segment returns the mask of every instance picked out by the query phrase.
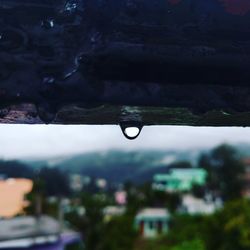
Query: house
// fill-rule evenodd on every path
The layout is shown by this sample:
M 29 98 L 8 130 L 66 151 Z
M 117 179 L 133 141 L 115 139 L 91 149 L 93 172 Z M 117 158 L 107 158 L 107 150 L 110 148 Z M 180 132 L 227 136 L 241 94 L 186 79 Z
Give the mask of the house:
M 200 185 L 200 186 L 204 185 L 206 181 L 207 173 L 205 169 L 199 168 L 187 168 L 189 169 L 171 168 L 168 173 L 164 174 L 156 174 L 153 178 L 153 184 L 152 186 L 154 190 L 164 191 L 169 192 L 177 192 L 190 191 L 194 185 Z
M 107 184 L 107 180 L 102 178 L 97 178 L 99 179 L 96 179 L 95 183 L 97 188 L 102 189 L 102 190 L 107 188 L 108 182 Z
M 75 192 L 79 192 L 82 191 L 84 185 L 83 176 L 82 176 L 78 174 L 71 174 L 70 177 L 70 186 L 71 190 Z
M 123 215 L 125 213 L 126 209 L 124 206 L 108 206 L 104 208 L 103 211 L 104 220 L 105 222 L 109 222 L 112 218 Z
M 7 218 L 15 216 L 15 215 L 23 213 L 23 209 L 28 205 L 28 203 L 25 199 L 25 196 L 29 193 L 30 193 L 33 187 L 33 183 L 32 180 L 26 179 L 0 179 L 0 217 Z
M 158 236 L 162 234 L 166 234 L 168 231 L 170 216 L 169 212 L 165 209 L 161 208 L 145 208 L 138 213 L 135 218 L 135 226 L 136 228 L 139 232 L 142 237 L 147 238 L 153 238 Z
M 217 197 L 214 201 L 209 199 L 205 199 L 197 198 L 190 194 L 185 194 L 187 195 L 183 195 L 182 198 L 181 206 L 179 210 L 180 212 L 185 213 L 192 215 L 203 214 L 203 215 L 206 214 L 206 215 L 213 214 L 214 212 L 222 207 L 222 200 L 218 198 Z
M 83 245 L 81 237 L 77 232 L 72 231 L 69 229 L 61 228 L 61 224 L 56 220 L 48 216 L 33 217 L 31 216 L 20 216 L 22 217 L 11 218 L 13 219 L 0 220 L 0 250 L 20 249 L 25 250 L 53 250 L 76 249 L 83 249 Z
M 125 205 L 127 202 L 127 192 L 125 191 L 119 191 L 115 192 L 115 200 L 118 205 Z

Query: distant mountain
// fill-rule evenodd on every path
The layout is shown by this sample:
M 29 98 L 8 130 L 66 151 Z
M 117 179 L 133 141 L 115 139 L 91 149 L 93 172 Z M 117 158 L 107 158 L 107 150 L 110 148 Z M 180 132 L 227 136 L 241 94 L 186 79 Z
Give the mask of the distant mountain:
M 57 156 L 59 157 L 45 158 L 41 158 L 43 159 L 37 158 L 26 159 L 18 160 L 21 162 L 33 168 L 38 169 L 45 167 L 54 167 L 58 165 L 62 162 L 66 160 L 71 158 L 73 156 Z
M 179 167 L 184 166 L 185 168 L 185 162 L 190 162 L 192 166 L 196 166 L 201 153 L 208 152 L 209 149 L 194 149 L 185 151 L 177 150 L 161 151 L 153 150 L 123 151 L 115 150 L 103 152 L 96 152 L 79 154 L 71 156 L 58 157 L 46 159 L 32 159 L 21 161 L 33 168 L 41 168 L 45 166 L 53 168 L 58 168 L 69 173 L 76 173 L 96 178 L 104 178 L 109 181 L 119 183 L 128 180 L 138 183 L 140 183 L 151 180 L 155 173 L 164 173 L 173 164 L 177 162 L 181 163 Z M 237 148 L 243 157 L 250 156 L 250 144 L 238 144 L 233 146 Z
M 26 160 L 25 163 L 33 167 L 38 168 L 45 166 L 61 168 L 60 169 L 69 173 L 76 173 L 89 176 L 95 178 L 104 178 L 112 182 L 117 182 L 119 183 L 128 180 L 140 183 L 151 180 L 153 175 L 160 172 L 166 172 L 169 165 L 175 162 L 183 162 L 187 161 L 195 165 L 201 151 L 180 151 L 176 150 L 170 151 L 158 151 L 154 150 L 140 151 L 113 151 L 87 153 L 67 157 L 44 160 Z
M 33 169 L 25 164 L 18 161 L 6 161 L 0 160 L 0 176 L 2 176 L 8 178 L 32 178 L 34 177 L 34 173 Z

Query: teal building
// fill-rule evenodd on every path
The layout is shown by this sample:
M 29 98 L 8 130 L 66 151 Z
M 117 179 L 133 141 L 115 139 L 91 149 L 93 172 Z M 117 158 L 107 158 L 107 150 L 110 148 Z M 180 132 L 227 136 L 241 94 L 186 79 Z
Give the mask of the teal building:
M 181 192 L 190 191 L 194 185 L 198 185 L 202 186 L 206 183 L 207 173 L 206 169 L 200 168 L 179 169 L 175 168 L 169 170 L 169 173 L 163 174 L 156 174 L 153 178 L 153 189 L 162 191 L 173 192 Z

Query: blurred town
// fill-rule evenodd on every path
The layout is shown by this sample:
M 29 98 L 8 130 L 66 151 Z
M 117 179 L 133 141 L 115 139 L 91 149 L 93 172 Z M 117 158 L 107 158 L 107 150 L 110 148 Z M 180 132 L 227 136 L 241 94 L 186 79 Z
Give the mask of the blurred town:
M 57 249 L 116 250 L 217 250 L 241 250 L 250 249 L 250 151 L 248 146 L 237 147 L 224 144 L 210 150 L 176 151 L 113 151 L 90 153 L 63 158 L 56 158 L 44 160 L 0 161 L 0 249 L 20 249 L 49 250 Z

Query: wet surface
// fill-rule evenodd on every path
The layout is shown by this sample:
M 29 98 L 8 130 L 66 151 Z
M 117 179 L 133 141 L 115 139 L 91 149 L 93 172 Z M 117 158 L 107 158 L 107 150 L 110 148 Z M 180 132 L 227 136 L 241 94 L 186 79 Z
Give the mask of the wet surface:
M 225 12 L 235 15 L 246 15 L 250 10 L 250 4 L 248 0 L 218 0 L 214 1 L 213 2 L 218 6 L 218 1 L 224 9 Z M 179 4 L 180 3 L 185 1 L 183 0 L 168 0 L 169 3 L 173 5 Z
M 222 111 L 209 111 L 203 114 L 193 114 L 188 108 L 170 108 L 148 107 L 128 107 L 130 111 L 125 113 L 124 112 L 124 106 L 104 106 L 92 109 L 86 109 L 78 106 L 70 105 L 62 108 L 57 114 L 54 121 L 51 123 L 56 124 L 73 124 L 78 125 L 82 124 L 95 125 L 93 124 L 105 125 L 120 124 L 124 121 L 130 121 L 145 125 L 179 125 L 202 126 L 250 126 L 250 112 L 233 112 L 229 113 Z M 5 118 L 0 118 L 0 123 L 17 124 L 15 123 L 24 124 L 42 124 L 45 122 L 36 115 L 36 108 L 30 104 L 25 105 L 17 106 L 12 106 L 11 110 Z
M 250 5 L 248 0 L 136 0 L 53 0 L 40 1 L 0 0 L 0 123 L 59 123 L 118 124 L 124 121 L 134 121 L 146 124 L 172 124 L 244 125 L 249 123 L 240 117 L 238 122 L 228 119 L 224 114 L 248 116 L 250 109 L 250 31 Z M 188 110 L 179 116 L 179 109 Z M 215 120 L 208 114 L 212 112 Z

